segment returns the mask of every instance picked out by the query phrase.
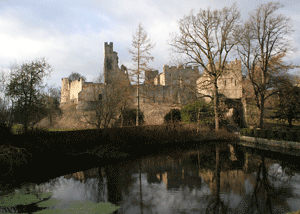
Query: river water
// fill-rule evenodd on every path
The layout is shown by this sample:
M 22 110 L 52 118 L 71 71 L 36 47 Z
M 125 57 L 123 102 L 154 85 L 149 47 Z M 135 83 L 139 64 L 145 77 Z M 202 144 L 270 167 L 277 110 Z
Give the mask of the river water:
M 297 156 L 284 155 L 278 159 L 278 153 L 268 152 L 247 147 L 228 144 L 203 145 L 194 150 L 173 151 L 164 155 L 155 155 L 136 160 L 128 160 L 112 165 L 106 163 L 96 168 L 59 177 L 48 182 L 37 186 L 44 192 L 51 192 L 51 199 L 58 199 L 59 203 L 48 208 L 52 210 L 66 209 L 70 207 L 72 202 L 76 201 L 97 203 L 104 202 L 109 202 L 121 207 L 115 213 L 196 213 L 285 213 L 300 210 L 300 169 L 296 162 L 300 160 Z M 2 207 L 2 212 L 13 213 L 20 211 L 15 207 L 6 208 Z M 35 213 L 37 210 L 26 210 Z

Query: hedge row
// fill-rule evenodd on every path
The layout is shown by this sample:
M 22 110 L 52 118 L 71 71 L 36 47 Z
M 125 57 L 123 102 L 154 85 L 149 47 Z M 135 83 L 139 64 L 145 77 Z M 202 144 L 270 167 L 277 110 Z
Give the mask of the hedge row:
M 294 131 L 281 131 L 263 130 L 255 130 L 247 128 L 243 128 L 245 129 L 240 130 L 240 134 L 246 136 L 261 138 L 277 140 L 292 141 L 296 142 L 300 142 L 300 132 Z

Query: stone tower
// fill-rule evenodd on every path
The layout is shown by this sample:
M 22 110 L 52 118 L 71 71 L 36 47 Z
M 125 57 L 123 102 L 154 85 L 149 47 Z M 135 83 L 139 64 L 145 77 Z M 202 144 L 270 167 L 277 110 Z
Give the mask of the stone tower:
M 61 95 L 61 103 L 66 103 L 70 101 L 70 86 L 69 79 L 67 78 L 62 78 L 62 82 Z
M 113 79 L 117 75 L 119 70 L 118 65 L 118 59 L 117 52 L 113 51 L 113 43 L 111 42 L 108 44 L 106 41 L 104 44 L 104 84 L 110 84 L 114 82 Z

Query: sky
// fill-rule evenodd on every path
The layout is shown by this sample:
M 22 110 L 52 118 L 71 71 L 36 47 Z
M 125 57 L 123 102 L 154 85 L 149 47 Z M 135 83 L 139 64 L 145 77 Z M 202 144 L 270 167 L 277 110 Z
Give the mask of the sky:
M 52 66 L 53 70 L 50 77 L 45 81 L 49 86 L 60 87 L 62 78 L 68 77 L 71 72 L 77 72 L 86 77 L 88 81 L 93 81 L 103 70 L 103 52 L 104 42 L 113 42 L 114 51 L 118 52 L 119 66 L 123 64 L 130 69 L 133 65 L 132 58 L 128 51 L 131 46 L 133 36 L 140 22 L 151 40 L 156 44 L 151 54 L 155 59 L 148 65 L 162 73 L 163 65 L 172 65 L 172 58 L 169 44 L 170 33 L 178 32 L 178 22 L 184 15 L 188 15 L 193 8 L 196 12 L 200 9 L 221 9 L 226 6 L 230 6 L 236 1 L 232 0 L 189 0 L 185 1 L 171 0 L 88 0 L 84 1 L 72 0 L 66 0 L 62 1 L 54 0 L 0 0 L 0 69 L 6 70 L 10 68 L 12 64 L 26 62 L 45 57 L 46 61 Z M 295 30 L 292 36 L 293 44 L 297 51 L 289 55 L 288 60 L 300 65 L 300 0 L 281 0 L 280 2 L 285 6 L 277 12 L 291 18 Z M 252 11 L 260 4 L 270 2 L 263 0 L 241 0 L 236 2 L 237 6 L 240 10 L 241 16 L 244 20 L 248 17 L 248 13 Z

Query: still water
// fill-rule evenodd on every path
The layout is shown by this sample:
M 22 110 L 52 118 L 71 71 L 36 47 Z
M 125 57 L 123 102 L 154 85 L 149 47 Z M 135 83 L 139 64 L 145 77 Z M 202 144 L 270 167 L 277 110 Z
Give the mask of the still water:
M 59 177 L 46 183 L 35 186 L 44 193 L 51 192 L 50 199 L 54 199 L 60 202 L 46 209 L 58 210 L 70 208 L 72 202 L 92 202 L 96 204 L 103 202 L 109 202 L 121 207 L 115 213 L 210 213 L 285 213 L 300 210 L 300 169 L 295 162 L 300 158 L 285 156 L 285 160 L 277 160 L 276 153 L 266 153 L 245 147 L 226 144 L 200 146 L 197 150 L 175 151 L 166 155 L 157 155 L 137 160 L 127 161 L 112 165 L 106 164 L 100 167 Z M 14 207 L 9 209 L 2 207 L 2 212 L 11 213 L 17 213 L 18 209 Z M 38 210 L 31 210 L 33 214 Z

